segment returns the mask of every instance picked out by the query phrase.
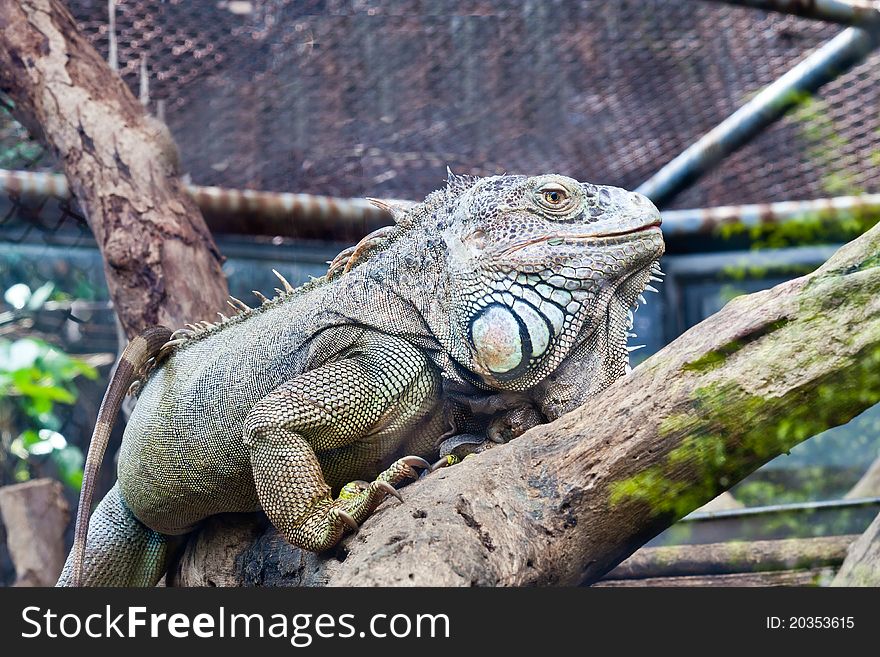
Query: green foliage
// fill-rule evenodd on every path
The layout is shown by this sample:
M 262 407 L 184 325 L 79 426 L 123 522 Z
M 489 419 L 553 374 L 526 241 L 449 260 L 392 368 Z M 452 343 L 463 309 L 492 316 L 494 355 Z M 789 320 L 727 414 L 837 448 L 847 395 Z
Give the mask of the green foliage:
M 44 149 L 37 141 L 32 139 L 27 132 L 12 116 L 6 107 L 0 104 L 0 168 L 15 169 L 33 162 L 41 158 L 44 153 Z
M 61 433 L 62 423 L 56 411 L 56 404 L 73 404 L 77 398 L 76 379 L 80 377 L 95 379 L 98 373 L 93 367 L 40 340 L 25 338 L 16 340 L 0 339 L 0 436 L 4 449 L 14 460 L 6 464 L 16 481 L 24 481 L 34 476 L 34 467 L 46 459 L 52 462 L 63 482 L 78 489 L 82 480 L 83 455 L 79 448 L 69 445 Z M 49 297 L 53 288 L 48 283 L 32 293 L 26 286 L 17 285 L 10 288 L 3 297 L 14 307 L 36 309 Z
M 720 225 L 716 232 L 717 237 L 727 240 L 737 237 L 748 237 L 753 249 L 778 248 L 822 244 L 837 244 L 850 241 L 875 225 L 880 218 L 876 211 L 854 208 L 847 212 L 836 210 L 809 212 L 799 217 L 779 223 L 760 223 L 751 226 L 737 223 Z M 830 196 L 862 195 L 866 191 L 856 184 L 853 173 L 841 168 L 840 159 L 841 150 L 848 145 L 847 140 L 839 134 L 830 116 L 826 102 L 807 93 L 794 93 L 782 99 L 784 104 L 795 106 L 790 116 L 799 126 L 802 137 L 808 143 L 807 154 L 825 173 L 822 180 L 824 192 Z M 764 276 L 767 272 L 753 271 L 746 266 L 725 271 L 725 276 L 737 280 Z M 871 162 L 880 162 L 880 151 L 870 154 Z M 789 271 L 792 276 L 802 275 L 808 271 Z
M 717 235 L 724 240 L 747 234 L 753 249 L 776 248 L 824 244 L 834 244 L 847 242 L 862 234 L 874 226 L 880 219 L 880 215 L 874 211 L 858 208 L 847 210 L 809 212 L 795 218 L 779 223 L 763 223 L 751 226 L 740 224 L 722 224 L 717 231 Z M 728 272 L 728 276 L 743 278 L 747 276 L 758 276 L 762 274 L 761 268 L 741 267 Z M 791 271 L 792 276 L 807 273 L 802 267 Z M 738 275 L 736 269 L 743 270 Z

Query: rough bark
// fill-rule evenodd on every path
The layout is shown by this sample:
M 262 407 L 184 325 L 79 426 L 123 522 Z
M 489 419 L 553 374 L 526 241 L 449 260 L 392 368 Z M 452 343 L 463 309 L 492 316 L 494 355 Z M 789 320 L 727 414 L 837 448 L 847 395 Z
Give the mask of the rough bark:
M 847 556 L 833 581 L 831 586 L 861 586 L 880 587 L 880 515 L 878 515 L 868 528 L 850 547 Z
M 16 571 L 16 586 L 52 586 L 60 574 L 66 557 L 64 534 L 69 517 L 69 509 L 60 482 L 48 479 L 39 479 L 24 483 L 0 488 L 0 517 L 6 529 L 8 549 Z
M 175 327 L 202 319 L 212 319 L 225 304 L 226 284 L 220 267 L 222 259 L 195 203 L 184 193 L 178 177 L 176 147 L 165 125 L 148 115 L 119 77 L 112 71 L 78 29 L 72 16 L 60 0 L 0 0 L 0 89 L 14 101 L 16 118 L 48 144 L 57 156 L 102 251 L 111 299 L 129 338 L 151 323 Z
M 234 583 L 306 585 L 512 585 L 593 583 L 663 529 L 806 438 L 847 421 L 880 400 L 880 225 L 840 250 L 816 272 L 762 292 L 737 299 L 663 349 L 588 404 L 550 424 L 534 428 L 516 440 L 421 480 L 403 490 L 405 503 L 386 502 L 335 555 L 302 555 L 267 528 L 256 542 L 239 543 Z M 178 575 L 178 582 L 204 581 L 228 576 L 228 558 L 215 562 L 209 534 L 195 535 L 188 550 L 200 549 L 201 558 Z M 224 539 L 222 549 L 227 558 L 231 548 Z M 255 530 L 254 519 L 239 521 Z

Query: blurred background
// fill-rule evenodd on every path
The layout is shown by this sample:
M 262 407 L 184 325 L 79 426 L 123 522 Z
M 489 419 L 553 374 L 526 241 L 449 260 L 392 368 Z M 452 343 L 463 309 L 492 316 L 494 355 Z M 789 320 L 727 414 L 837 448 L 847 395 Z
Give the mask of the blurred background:
M 664 211 L 668 255 L 662 261 L 667 280 L 636 316 L 640 361 L 734 298 L 809 272 L 880 218 L 880 58 L 873 44 L 843 45 L 814 93 L 796 85 L 781 91 L 786 116 L 753 126 L 748 139 L 724 149 L 718 164 L 686 171 L 668 185 L 654 175 L 795 66 L 839 42 L 847 23 L 703 0 L 432 1 L 306 0 L 211 1 L 68 0 L 80 27 L 152 113 L 167 123 L 179 147 L 181 171 L 193 186 L 221 187 L 199 201 L 222 250 L 231 293 L 244 299 L 252 289 L 272 290 L 275 267 L 295 284 L 322 274 L 333 255 L 387 220 L 358 199 L 365 196 L 416 201 L 445 183 L 446 170 L 479 175 L 558 172 L 582 180 L 648 191 Z M 82 472 L 82 457 L 119 343 L 98 251 L 78 208 L 53 181 L 59 164 L 0 107 L 0 486 L 46 477 L 58 479 L 74 509 Z M 842 427 L 825 432 L 766 465 L 709 507 L 696 512 L 653 541 L 654 545 L 703 544 L 741 540 L 838 537 L 860 534 L 880 510 L 880 412 L 877 406 Z M 838 560 L 830 559 L 793 583 L 827 583 Z M 11 585 L 17 577 L 5 547 L 0 547 L 0 582 Z M 242 195 L 242 190 L 318 195 L 290 197 Z M 114 468 L 104 466 L 102 490 L 111 486 Z

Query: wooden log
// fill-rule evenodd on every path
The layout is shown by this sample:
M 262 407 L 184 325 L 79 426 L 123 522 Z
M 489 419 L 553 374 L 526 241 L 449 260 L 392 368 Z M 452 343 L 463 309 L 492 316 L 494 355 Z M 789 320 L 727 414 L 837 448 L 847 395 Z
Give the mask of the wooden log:
M 799 570 L 740 573 L 713 575 L 673 577 L 658 577 L 654 578 L 604 580 L 594 583 L 593 587 L 782 587 L 821 586 L 833 576 L 833 567 Z
M 69 517 L 69 508 L 60 483 L 51 479 L 39 479 L 0 488 L 0 517 L 6 528 L 7 546 L 16 571 L 16 586 L 53 586 L 61 572 L 66 554 L 65 550 L 64 535 Z
M 826 566 L 838 566 L 843 562 L 849 546 L 859 536 L 855 535 L 843 535 L 800 539 L 766 540 L 641 548 L 607 575 L 603 580 L 714 575 L 751 572 L 793 570 Z

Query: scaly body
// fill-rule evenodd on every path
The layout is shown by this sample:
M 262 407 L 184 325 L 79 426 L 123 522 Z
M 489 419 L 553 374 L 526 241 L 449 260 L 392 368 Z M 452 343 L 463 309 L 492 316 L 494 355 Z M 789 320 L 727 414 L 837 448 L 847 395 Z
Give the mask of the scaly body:
M 95 510 L 84 551 L 83 584 L 152 585 L 165 569 L 167 536 L 188 533 L 199 521 L 215 513 L 262 509 L 291 543 L 316 552 L 333 546 L 348 527 L 361 523 L 395 486 L 437 457 L 483 449 L 576 407 L 625 372 L 631 308 L 648 283 L 663 249 L 657 210 L 644 197 L 619 189 L 580 183 L 562 176 L 469 178 L 450 176 L 448 185 L 411 210 L 396 212 L 397 226 L 371 236 L 332 265 L 330 274 L 295 290 L 285 289 L 259 307 L 210 326 L 177 332 L 164 349 L 139 350 L 138 368 L 153 354 L 161 360 L 147 377 L 125 432 L 118 467 L 119 482 Z M 59 583 L 78 583 L 75 548 Z

